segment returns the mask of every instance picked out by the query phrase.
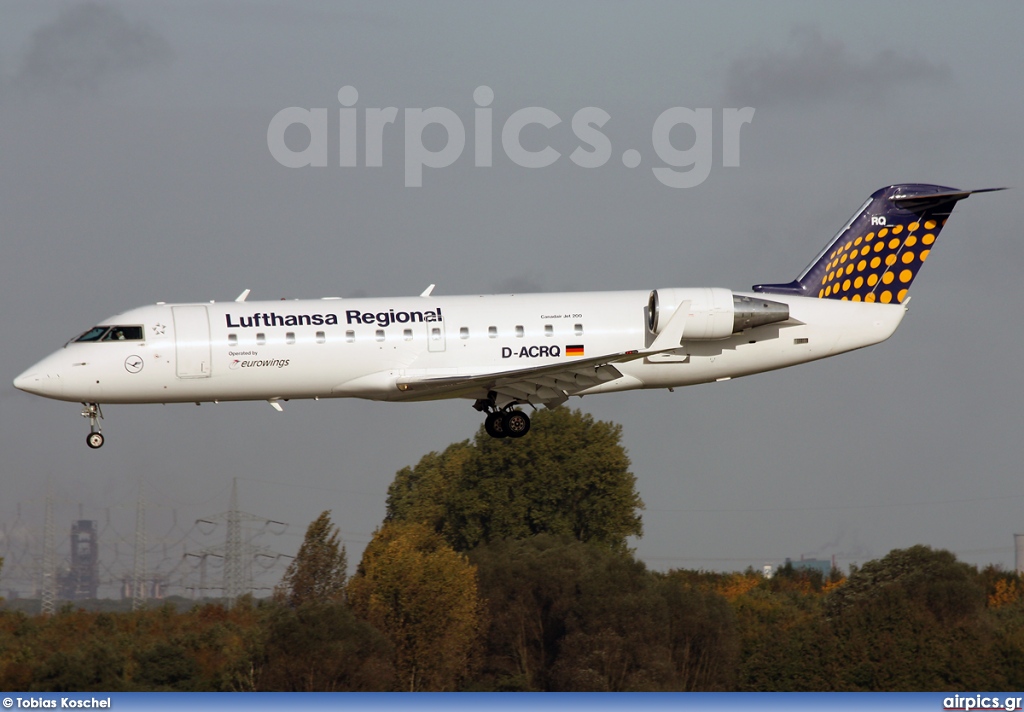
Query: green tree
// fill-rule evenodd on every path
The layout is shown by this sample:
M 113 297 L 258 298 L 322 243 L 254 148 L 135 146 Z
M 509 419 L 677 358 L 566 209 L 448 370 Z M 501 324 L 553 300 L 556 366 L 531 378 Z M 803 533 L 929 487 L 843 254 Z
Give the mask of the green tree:
M 724 596 L 700 586 L 695 586 L 686 580 L 686 575 L 671 572 L 657 577 L 659 594 L 665 599 L 668 613 L 667 643 L 673 668 L 673 689 L 684 691 L 721 691 L 731 689 L 735 683 L 735 673 L 739 657 L 739 643 L 734 614 Z
M 423 522 L 442 535 L 458 551 L 467 551 L 482 544 L 506 538 L 521 539 L 544 533 L 625 549 L 627 536 L 641 536 L 643 503 L 635 489 L 635 477 L 629 470 L 629 459 L 620 442 L 622 427 L 567 408 L 539 411 L 534 417 L 530 435 L 522 439 L 491 439 L 481 427 L 474 440 L 453 444 L 441 453 L 433 452 L 423 457 L 416 466 L 399 471 L 388 492 L 386 522 Z
M 173 644 L 170 640 L 162 639 L 150 648 L 140 653 L 136 659 L 138 667 L 134 676 L 134 682 L 141 690 L 156 691 L 192 690 L 197 673 L 195 661 L 187 653 L 182 644 Z
M 266 623 L 266 638 L 259 667 L 259 689 L 267 691 L 372 691 L 393 689 L 394 684 L 394 670 L 391 663 L 391 647 L 382 634 L 364 621 L 358 620 L 348 606 L 334 602 L 311 602 L 296 608 L 277 606 Z
M 920 545 L 895 551 L 852 572 L 846 583 L 836 588 L 824 601 L 831 633 L 837 638 L 841 669 L 837 685 L 847 689 L 904 691 L 1008 687 L 1003 660 L 1003 633 L 986 614 L 986 592 L 983 580 L 974 567 L 958 561 L 952 553 Z
M 457 553 L 438 535 L 422 524 L 392 522 L 377 531 L 365 550 L 359 567 L 348 588 L 349 601 L 354 611 L 385 635 L 394 647 L 395 665 L 403 689 L 439 691 L 456 689 L 470 670 L 479 639 L 483 609 L 479 596 L 475 569 L 462 554 Z
M 692 589 L 676 577 L 650 572 L 629 553 L 564 537 L 542 534 L 528 539 L 493 542 L 469 553 L 479 568 L 482 594 L 490 604 L 489 627 L 480 686 L 488 689 L 550 691 L 727 690 L 733 678 L 737 649 L 732 615 L 724 598 L 713 592 Z
M 274 590 L 275 599 L 294 607 L 310 602 L 321 602 L 341 599 L 344 595 L 347 573 L 347 558 L 344 546 L 340 544 L 339 531 L 331 522 L 330 511 L 324 511 L 308 528 L 303 542 L 296 556 L 287 569 L 280 585 Z

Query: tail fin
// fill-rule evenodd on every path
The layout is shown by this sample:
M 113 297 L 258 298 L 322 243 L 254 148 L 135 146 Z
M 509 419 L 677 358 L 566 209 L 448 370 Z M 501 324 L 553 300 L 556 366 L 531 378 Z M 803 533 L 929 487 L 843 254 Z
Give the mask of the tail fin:
M 930 184 L 904 184 L 885 187 L 876 191 L 846 225 L 795 281 L 785 284 L 760 284 L 753 287 L 753 291 L 866 302 L 903 302 L 908 289 L 931 250 L 949 215 L 958 201 L 974 193 L 1003 190 L 999 188 L 964 191 Z

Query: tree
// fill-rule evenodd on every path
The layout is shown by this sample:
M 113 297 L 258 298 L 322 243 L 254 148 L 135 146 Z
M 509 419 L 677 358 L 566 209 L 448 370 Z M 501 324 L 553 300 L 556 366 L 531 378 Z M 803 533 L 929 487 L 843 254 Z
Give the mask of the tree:
M 527 539 L 497 541 L 474 549 L 469 556 L 478 567 L 481 591 L 491 607 L 480 685 L 493 690 L 561 691 L 728 690 L 735 677 L 738 649 L 734 618 L 725 599 L 715 592 L 690 586 L 682 577 L 651 572 L 629 552 L 543 533 Z
M 897 591 L 918 603 L 942 623 L 950 623 L 975 615 L 986 603 L 985 591 L 974 568 L 957 560 L 953 553 L 943 550 L 935 550 L 921 544 L 903 550 L 893 550 L 880 560 L 871 561 L 852 571 L 846 583 L 831 594 L 827 603 L 827 612 L 834 616 L 862 602 L 885 597 L 888 591 Z
M 331 691 L 374 691 L 392 689 L 394 681 L 394 671 L 391 662 L 391 649 L 384 636 L 365 621 L 358 620 L 351 609 L 342 603 L 311 602 L 295 608 L 281 606 L 275 608 L 266 624 L 267 634 L 260 661 L 259 689 L 264 690 L 316 692 Z
M 482 591 L 490 606 L 486 664 L 493 688 L 508 690 L 573 691 L 614 691 L 668 688 L 671 671 L 665 633 L 668 627 L 666 606 L 655 589 L 653 577 L 629 553 L 544 533 L 527 539 L 499 541 L 477 548 L 470 555 L 478 565 Z
M 456 552 L 438 535 L 422 524 L 392 522 L 377 531 L 365 550 L 359 567 L 348 588 L 350 604 L 355 612 L 384 634 L 394 647 L 395 665 L 403 689 L 439 691 L 456 689 L 469 670 L 478 643 L 483 608 L 478 593 L 476 570 L 463 555 Z
M 986 615 L 986 589 L 976 569 L 957 560 L 953 553 L 920 545 L 892 552 L 853 571 L 846 582 L 829 593 L 824 604 L 830 631 L 836 638 L 841 674 L 835 684 L 846 689 L 903 691 L 1008 687 L 1002 660 L 1002 633 Z
M 423 522 L 440 534 L 458 551 L 467 551 L 482 544 L 506 538 L 520 539 L 546 533 L 625 550 L 627 537 L 642 535 L 642 521 L 639 512 L 644 506 L 635 488 L 635 477 L 629 470 L 629 459 L 620 442 L 622 427 L 564 407 L 536 413 L 529 437 L 521 439 L 491 439 L 481 426 L 474 440 L 453 444 L 441 453 L 431 452 L 414 467 L 399 471 L 388 492 L 386 522 Z
M 724 596 L 687 583 L 685 575 L 670 573 L 658 576 L 659 590 L 667 605 L 668 611 L 667 634 L 674 674 L 674 689 L 686 691 L 729 690 L 734 685 L 739 649 L 739 644 L 734 614 Z
M 296 556 L 287 569 L 280 584 L 274 591 L 275 599 L 294 607 L 310 602 L 322 602 L 342 599 L 344 595 L 347 573 L 347 558 L 344 546 L 339 544 L 339 531 L 332 523 L 329 510 L 323 512 L 308 528 L 303 542 Z

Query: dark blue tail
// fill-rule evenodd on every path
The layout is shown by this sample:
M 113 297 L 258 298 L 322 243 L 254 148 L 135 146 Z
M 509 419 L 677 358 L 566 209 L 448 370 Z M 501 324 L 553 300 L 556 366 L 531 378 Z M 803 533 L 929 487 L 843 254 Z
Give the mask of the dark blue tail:
M 753 286 L 753 291 L 845 300 L 888 303 L 904 301 L 908 289 L 925 261 L 955 204 L 973 193 L 1003 190 L 999 188 L 966 191 L 930 184 L 901 184 L 877 190 L 846 225 L 795 281 L 785 284 L 762 284 Z

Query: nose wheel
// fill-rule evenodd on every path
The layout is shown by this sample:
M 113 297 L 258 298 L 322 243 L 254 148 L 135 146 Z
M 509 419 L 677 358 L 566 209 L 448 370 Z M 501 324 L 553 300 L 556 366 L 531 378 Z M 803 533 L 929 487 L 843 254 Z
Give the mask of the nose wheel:
M 89 420 L 90 426 L 90 432 L 87 438 L 87 444 L 92 449 L 97 449 L 103 446 L 105 440 L 99 422 L 103 417 L 102 411 L 98 403 L 83 403 L 83 408 L 81 415 Z

